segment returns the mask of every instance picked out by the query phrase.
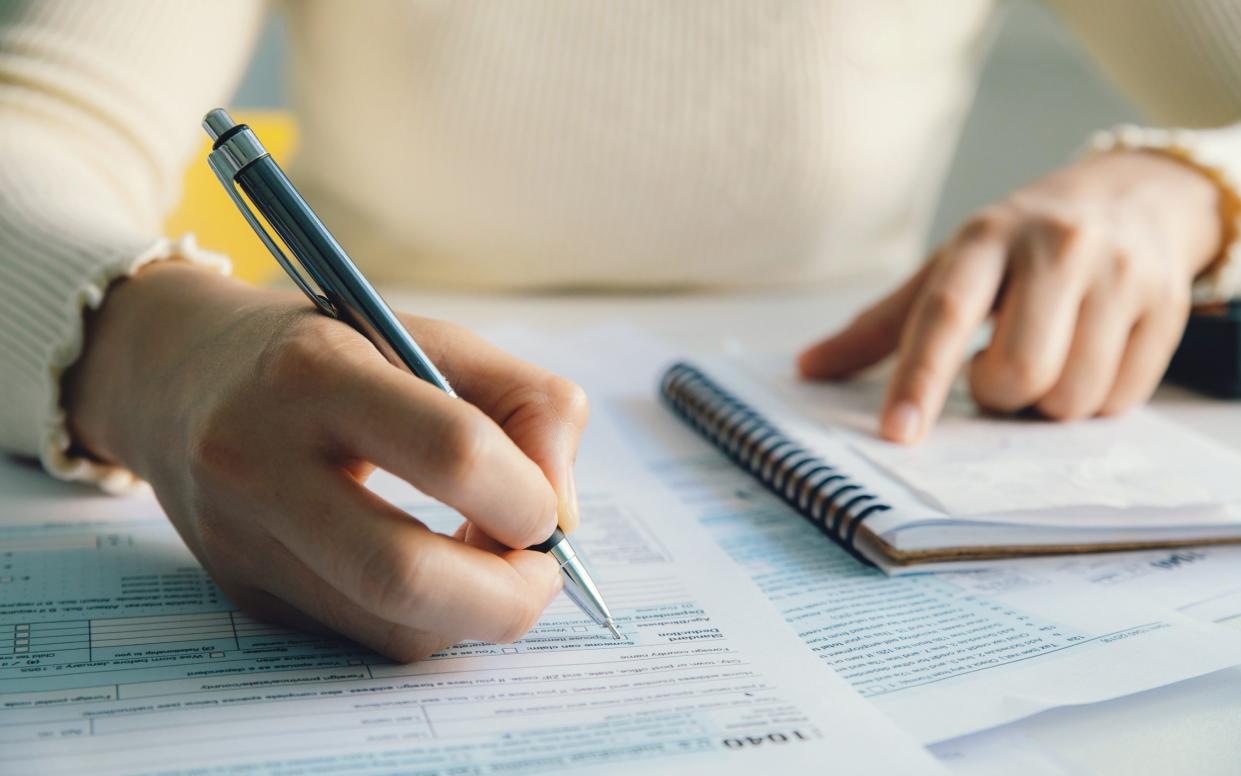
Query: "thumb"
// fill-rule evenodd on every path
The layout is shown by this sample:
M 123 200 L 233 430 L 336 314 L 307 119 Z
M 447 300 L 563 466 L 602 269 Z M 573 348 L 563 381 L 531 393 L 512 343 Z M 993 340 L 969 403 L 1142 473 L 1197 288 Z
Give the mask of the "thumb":
M 588 419 L 588 401 L 580 388 L 571 382 L 557 376 L 542 381 L 538 389 L 528 394 L 502 421 L 502 427 L 522 451 L 541 468 L 557 495 L 557 514 L 559 526 L 567 533 L 572 533 L 580 524 L 580 512 L 573 468 L 579 442 Z
M 894 291 L 860 313 L 843 329 L 805 349 L 797 358 L 799 373 L 806 379 L 829 380 L 847 376 L 874 365 L 897 349 L 905 319 L 928 272 L 932 262 L 928 263 Z

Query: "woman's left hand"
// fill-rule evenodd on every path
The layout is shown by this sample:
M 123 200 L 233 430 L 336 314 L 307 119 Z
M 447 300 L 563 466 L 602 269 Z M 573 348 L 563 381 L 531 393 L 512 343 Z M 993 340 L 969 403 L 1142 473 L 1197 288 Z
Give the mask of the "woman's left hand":
M 1118 413 L 1146 400 L 1156 388 L 1178 343 L 1188 316 L 1192 281 L 1218 253 L 1222 241 L 1218 189 L 1206 175 L 1161 153 L 1114 151 L 1088 157 L 1022 189 L 976 214 L 903 285 L 855 318 L 845 329 L 802 352 L 799 371 L 812 380 L 844 377 L 898 352 L 898 363 L 889 384 L 880 420 L 880 434 L 890 440 L 911 444 L 924 436 L 937 418 L 975 330 L 989 317 L 995 318 L 992 340 L 968 365 L 973 398 L 988 411 L 1011 412 L 1032 406 L 1049 418 L 1064 420 Z

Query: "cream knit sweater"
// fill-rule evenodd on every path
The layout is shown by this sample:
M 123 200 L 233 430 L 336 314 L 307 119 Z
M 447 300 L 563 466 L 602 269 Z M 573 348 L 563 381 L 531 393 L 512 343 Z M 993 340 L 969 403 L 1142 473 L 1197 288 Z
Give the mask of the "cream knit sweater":
M 918 259 L 933 203 L 975 83 L 991 0 L 670 0 L 475 2 L 469 0 L 305 1 L 286 4 L 294 50 L 295 104 L 304 142 L 293 176 L 366 272 L 383 281 L 502 287 L 662 287 L 807 283 L 878 268 L 902 269 Z M 229 101 L 268 7 L 255 0 L 7 0 L 0 8 L 0 448 L 40 457 L 53 474 L 121 485 L 128 475 L 69 457 L 57 382 L 82 349 L 82 309 L 100 305 L 109 283 L 150 261 L 175 255 L 225 268 L 225 260 L 197 249 L 191 238 L 159 234 L 207 109 Z M 1160 124 L 1223 128 L 1241 118 L 1241 12 L 1232 0 L 1063 0 L 1055 5 L 1108 71 Z M 1241 128 L 1179 134 L 1130 132 L 1120 142 L 1170 146 L 1214 170 L 1221 181 L 1241 180 Z

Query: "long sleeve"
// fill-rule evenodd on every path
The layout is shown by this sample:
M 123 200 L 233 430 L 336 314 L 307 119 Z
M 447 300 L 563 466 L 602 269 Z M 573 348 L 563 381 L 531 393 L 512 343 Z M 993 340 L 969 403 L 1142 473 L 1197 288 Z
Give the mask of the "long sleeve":
M 1123 147 L 1162 150 L 1196 166 L 1214 178 L 1221 188 L 1225 244 L 1222 254 L 1194 291 L 1201 302 L 1241 296 L 1241 4 L 1233 0 L 1049 0 L 1071 30 L 1083 41 L 1104 72 L 1128 94 L 1159 128 L 1123 127 L 1095 138 L 1095 148 Z
M 175 256 L 226 269 L 226 260 L 197 248 L 190 236 L 174 241 L 161 235 L 161 221 L 175 202 L 183 169 L 199 139 L 198 121 L 204 111 L 226 99 L 235 87 L 262 20 L 265 6 L 257 0 L 219 0 L 209 3 L 156 0 L 11 0 L 0 6 L 0 398 L 0 450 L 39 457 L 47 469 L 58 476 L 120 486 L 128 474 L 71 457 L 59 392 L 60 374 L 77 359 L 83 344 L 82 312 L 100 305 L 109 284 L 152 260 Z

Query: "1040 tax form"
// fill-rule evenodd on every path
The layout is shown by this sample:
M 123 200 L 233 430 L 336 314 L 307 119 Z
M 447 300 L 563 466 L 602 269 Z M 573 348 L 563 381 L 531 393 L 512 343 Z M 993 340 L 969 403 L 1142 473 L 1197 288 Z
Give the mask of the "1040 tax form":
M 660 500 L 640 473 L 620 476 L 611 465 L 579 476 L 598 488 L 583 495 L 583 527 L 576 539 L 608 593 L 624 638 L 615 642 L 564 599 L 554 604 L 527 637 L 511 645 L 462 643 L 419 663 L 399 666 L 344 640 L 299 632 L 253 620 L 235 609 L 205 574 L 148 499 L 129 502 L 144 518 L 82 523 L 60 514 L 20 515 L 0 523 L 0 771 L 18 773 L 233 773 L 239 769 L 278 773 L 545 773 L 566 770 L 746 773 L 760 767 L 832 768 L 853 773 L 938 773 L 939 764 L 808 652 L 746 579 L 729 572 L 729 562 L 675 502 Z M 436 530 L 451 531 L 460 519 L 444 507 L 412 497 L 408 509 Z

